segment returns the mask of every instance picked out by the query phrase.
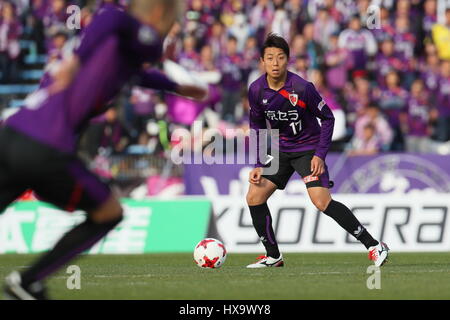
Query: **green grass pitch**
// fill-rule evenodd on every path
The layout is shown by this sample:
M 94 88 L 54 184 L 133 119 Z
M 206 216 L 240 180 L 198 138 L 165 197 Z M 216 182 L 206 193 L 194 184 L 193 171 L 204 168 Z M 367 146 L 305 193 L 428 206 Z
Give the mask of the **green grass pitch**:
M 366 271 L 370 264 L 365 253 L 301 253 L 285 254 L 286 267 L 282 268 L 271 268 L 254 270 L 246 269 L 246 265 L 254 261 L 256 254 L 229 254 L 225 265 L 219 269 L 201 269 L 195 265 L 191 254 L 98 255 L 88 255 L 72 262 L 81 268 L 81 290 L 70 290 L 65 286 L 69 276 L 63 268 L 48 281 L 49 293 L 52 299 L 184 299 L 192 300 L 203 299 L 268 299 L 272 300 L 309 299 L 450 299 L 450 252 L 445 253 L 392 253 L 389 262 L 381 268 L 381 289 L 369 290 L 366 285 L 367 279 L 370 275 Z M 9 254 L 0 256 L 0 274 L 2 278 L 13 269 L 21 270 L 31 263 L 36 255 L 16 255 Z

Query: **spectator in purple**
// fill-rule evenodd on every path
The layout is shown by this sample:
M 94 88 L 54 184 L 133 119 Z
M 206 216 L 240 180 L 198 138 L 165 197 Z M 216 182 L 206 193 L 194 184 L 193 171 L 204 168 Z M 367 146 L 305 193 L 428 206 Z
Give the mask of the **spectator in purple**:
M 305 55 L 307 54 L 306 49 L 306 42 L 305 37 L 301 34 L 297 34 L 292 38 L 291 45 L 291 49 L 292 55 L 291 59 L 292 59 L 289 63 L 291 64 L 295 63 L 296 56 Z
M 219 21 L 215 21 L 211 27 L 209 39 L 209 43 L 213 51 L 214 59 L 219 58 L 221 54 L 225 51 L 227 39 L 226 35 L 226 31 L 224 25 Z
M 429 102 L 429 94 L 425 87 L 424 82 L 420 79 L 416 79 L 411 86 L 411 95 L 408 101 L 407 112 L 401 114 L 402 130 L 405 135 L 405 144 L 407 152 L 424 153 L 428 152 L 429 138 L 431 132 L 430 123 L 430 112 L 431 110 Z
M 242 13 L 238 13 L 234 15 L 233 20 L 233 24 L 229 26 L 228 31 L 229 34 L 237 39 L 237 49 L 239 52 L 243 52 L 246 44 L 246 41 L 251 34 L 251 28 L 248 23 L 246 16 Z
M 207 44 L 203 46 L 200 52 L 200 71 L 199 75 L 203 75 L 204 82 L 208 83 L 208 96 L 205 100 L 201 102 L 204 106 L 208 106 L 214 110 L 215 105 L 220 102 L 221 98 L 220 87 L 219 89 L 218 83 L 220 83 L 221 78 L 221 74 L 215 63 L 213 53 L 211 46 Z M 203 111 L 203 108 L 199 107 L 199 111 Z
M 446 141 L 450 140 L 450 61 L 441 61 L 441 74 L 435 94 L 436 98 L 437 117 L 436 136 L 438 141 Z
M 222 113 L 221 115 L 223 120 L 233 123 L 235 122 L 235 106 L 240 102 L 243 77 L 241 68 L 243 63 L 243 58 L 237 51 L 237 39 L 231 36 L 228 39 L 225 54 L 221 57 L 219 66 L 220 66 L 222 73 L 222 82 L 221 82 L 223 91 L 222 98 Z
M 404 147 L 404 139 L 400 125 L 400 113 L 406 112 L 409 95 L 407 91 L 400 86 L 400 81 L 398 73 L 392 70 L 385 76 L 386 88 L 380 90 L 378 89 L 376 94 L 379 105 L 388 118 L 389 123 L 394 131 L 394 137 L 390 149 L 393 151 L 403 151 Z
M 157 100 L 156 94 L 154 90 L 146 88 L 136 86 L 132 88 L 131 95 L 129 102 L 132 105 L 129 105 L 129 112 L 128 116 L 132 127 L 137 132 L 133 132 L 133 136 L 139 136 L 139 133 L 145 131 L 148 120 L 152 119 L 154 115 L 153 114 Z
M 353 15 L 357 13 L 357 8 L 356 1 L 340 0 L 309 0 L 303 2 L 307 2 L 308 20 L 315 20 L 320 9 L 325 7 L 329 10 L 333 17 L 337 21 L 344 22 L 348 22 L 349 18 Z
M 385 86 L 384 79 L 388 72 L 392 70 L 395 70 L 404 74 L 409 70 L 409 64 L 408 60 L 404 59 L 400 54 L 395 51 L 395 46 L 394 41 L 390 38 L 386 38 L 381 44 L 381 52 L 379 52 L 376 58 L 376 67 L 377 81 L 379 85 Z
M 214 18 L 211 14 L 210 8 L 207 4 L 203 4 L 203 1 L 199 0 L 192 0 L 186 15 L 186 28 L 187 32 L 193 33 L 199 41 L 204 41 L 206 40 L 205 36 L 208 30 L 209 25 L 210 25 L 214 22 Z
M 325 64 L 327 68 L 326 75 L 327 82 L 330 88 L 334 90 L 339 92 L 343 90 L 345 86 L 348 81 L 348 72 L 353 66 L 353 61 L 352 56 L 348 50 L 344 48 L 338 47 L 338 34 L 336 33 L 330 36 L 328 50 L 325 56 Z
M 366 22 L 368 21 L 369 16 L 369 12 L 370 0 L 358 0 L 357 2 L 356 0 L 357 6 L 358 13 L 357 11 L 357 13 L 360 17 L 360 19 L 363 25 L 366 26 Z
M 309 57 L 310 67 L 313 69 L 319 69 L 323 63 L 324 59 L 324 51 L 322 47 L 314 38 L 314 25 L 311 23 L 307 23 L 304 27 L 303 31 L 303 35 L 306 43 L 306 53 Z
M 252 71 L 253 70 L 258 68 L 260 54 L 259 51 L 256 37 L 252 36 L 251 36 L 247 38 L 244 49 L 243 53 L 243 55 L 244 82 L 245 81 L 247 80 L 249 75 Z
M 380 152 L 381 146 L 381 142 L 380 138 L 376 135 L 376 131 L 375 126 L 371 123 L 367 123 L 363 128 L 361 136 L 355 136 L 352 140 L 350 145 L 350 149 L 348 152 L 348 156 L 365 156 L 374 155 Z
M 48 8 L 43 17 L 44 25 L 47 29 L 49 29 L 55 26 L 65 25 L 66 20 L 68 16 L 66 9 L 68 5 L 68 0 L 50 0 L 50 4 Z
M 66 11 L 67 6 L 68 2 L 67 0 L 50 0 L 50 5 L 48 9 L 43 18 L 43 22 L 45 30 L 45 34 L 47 37 L 47 50 L 51 50 L 51 36 L 55 31 L 60 29 L 65 28 L 67 19 L 69 17 Z
M 15 7 L 11 2 L 7 1 L 2 4 L 0 15 L 0 67 L 1 73 L 0 82 L 5 83 L 13 82 L 17 80 L 18 62 L 20 51 L 19 39 L 22 31 L 22 28 L 20 23 L 16 16 Z
M 346 134 L 346 118 L 345 113 L 342 107 L 338 101 L 337 96 L 330 88 L 325 78 L 323 73 L 319 70 L 315 69 L 310 72 L 310 78 L 309 80 L 313 83 L 317 90 L 326 102 L 330 109 L 332 110 L 334 118 L 334 128 L 332 136 L 332 141 L 336 141 L 340 140 L 344 138 Z
M 286 8 L 289 16 L 289 20 L 291 21 L 292 25 L 291 31 L 292 33 L 290 39 L 291 39 L 297 34 L 302 33 L 304 25 L 309 19 L 304 0 L 288 0 L 286 4 Z
M 375 129 L 375 133 L 379 140 L 378 144 L 381 150 L 388 150 L 392 141 L 393 137 L 393 132 L 388 122 L 384 116 L 381 112 L 378 106 L 374 104 L 369 104 L 369 106 L 365 108 L 363 113 L 358 117 L 355 123 L 355 130 L 354 137 L 360 140 L 364 140 L 364 128 L 369 124 L 373 125 Z
M 278 0 L 274 1 L 275 7 L 274 15 L 271 24 L 270 31 L 277 34 L 281 36 L 289 42 L 291 34 L 291 22 L 288 17 L 288 14 L 286 10 L 283 5 L 283 1 Z
M 272 2 L 268 0 L 257 0 L 256 5 L 251 9 L 249 19 L 250 23 L 256 35 L 259 45 L 263 42 L 267 31 L 267 27 L 273 19 L 274 12 L 274 8 Z
M 31 0 L 31 3 L 33 15 L 37 20 L 43 20 L 48 10 L 49 10 L 50 0 Z
M 45 15 L 49 9 L 50 1 L 48 0 L 30 0 L 30 8 L 31 14 L 26 17 L 26 25 L 30 33 L 29 37 L 36 42 L 38 52 L 43 54 L 46 53 L 45 40 L 43 20 Z
M 408 16 L 398 16 L 395 21 L 395 33 L 393 38 L 395 45 L 395 49 L 396 53 L 400 54 L 404 59 L 412 59 L 414 56 L 414 50 L 416 42 L 415 36 L 410 30 L 410 24 Z
M 431 32 L 433 25 L 437 23 L 437 7 L 436 0 L 426 0 L 424 4 L 424 16 L 422 22 L 422 27 L 426 37 L 430 37 L 431 39 Z
M 414 35 L 414 38 L 418 36 L 422 26 L 421 25 L 419 7 L 418 0 L 410 1 L 412 0 L 396 0 L 396 5 L 395 18 L 401 17 L 407 20 L 408 27 L 408 31 Z M 420 11 L 424 12 L 421 6 Z M 396 29 L 397 27 L 396 23 L 395 25 Z
M 380 10 L 380 28 L 376 28 L 371 30 L 376 39 L 378 43 L 380 43 L 387 38 L 392 38 L 395 33 L 395 29 L 393 25 L 393 22 L 390 15 L 389 10 L 385 7 L 381 7 Z
M 188 35 L 184 38 L 183 43 L 183 49 L 180 54 L 178 58 L 178 63 L 182 66 L 188 70 L 192 71 L 198 69 L 199 59 L 199 55 L 196 51 L 196 39 L 193 35 Z
M 59 31 L 52 36 L 52 49 L 49 51 L 46 65 L 44 69 L 45 72 L 41 79 L 40 84 L 40 88 L 48 87 L 52 81 L 52 75 L 57 71 L 64 56 L 64 47 L 67 41 L 68 37 L 67 33 L 63 31 Z
M 346 110 L 347 114 L 347 120 L 349 125 L 352 126 L 357 118 L 364 114 L 366 108 L 370 103 L 373 99 L 373 96 L 370 83 L 367 78 L 359 76 L 354 78 L 353 79 L 353 83 L 348 83 L 344 90 L 345 99 L 347 102 L 347 106 Z
M 319 9 L 317 16 L 314 22 L 314 39 L 325 49 L 329 49 L 330 41 L 330 37 L 335 33 L 339 31 L 339 25 L 329 13 L 327 8 L 323 8 Z
M 338 42 L 339 47 L 347 49 L 350 51 L 353 57 L 354 65 L 353 70 L 360 72 L 366 72 L 367 63 L 369 58 L 375 55 L 377 51 L 377 45 L 376 41 L 374 37 L 370 31 L 362 28 L 361 23 L 359 16 L 353 16 L 350 21 L 347 29 L 343 30 L 340 34 Z
M 52 35 L 52 48 L 48 53 L 48 61 L 49 63 L 55 60 L 61 60 L 64 53 L 63 54 L 63 49 L 68 39 L 68 34 L 61 30 Z
M 420 78 L 424 81 L 425 85 L 428 90 L 435 91 L 438 85 L 440 74 L 440 60 L 436 52 L 431 54 L 427 55 L 425 61 L 422 62 L 419 68 Z
M 289 69 L 300 76 L 305 79 L 308 79 L 309 77 L 308 73 L 309 69 L 309 60 L 307 55 L 298 55 L 297 57 L 296 55 L 294 62 Z
M 347 10 L 347 8 L 345 8 L 345 0 L 324 0 L 324 6 L 327 10 L 329 14 L 338 24 L 342 24 L 347 22 L 346 19 L 346 14 L 351 14 L 351 10 Z

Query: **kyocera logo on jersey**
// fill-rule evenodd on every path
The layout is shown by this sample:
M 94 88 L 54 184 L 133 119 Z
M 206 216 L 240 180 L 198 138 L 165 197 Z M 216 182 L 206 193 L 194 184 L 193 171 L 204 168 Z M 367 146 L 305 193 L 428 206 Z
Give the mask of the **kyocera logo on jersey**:
M 306 184 L 307 183 L 315 181 L 318 181 L 319 179 L 319 177 L 318 176 L 314 176 L 310 175 L 305 177 L 304 176 L 303 180 Z
M 155 41 L 156 37 L 154 30 L 147 26 L 142 26 L 139 30 L 138 35 L 138 39 L 141 43 L 145 45 L 149 45 L 151 44 Z

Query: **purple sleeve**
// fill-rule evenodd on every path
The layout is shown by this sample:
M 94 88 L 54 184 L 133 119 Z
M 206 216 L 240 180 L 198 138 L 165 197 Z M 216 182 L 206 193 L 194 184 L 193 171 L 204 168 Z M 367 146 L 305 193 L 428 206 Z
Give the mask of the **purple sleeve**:
M 260 145 L 258 133 L 260 129 L 266 129 L 267 127 L 264 114 L 262 110 L 260 109 L 253 91 L 251 87 L 248 94 L 249 105 L 250 109 L 249 114 L 250 129 L 252 129 L 256 135 L 256 142 L 257 144 L 256 149 L 258 160 L 255 165 L 255 167 L 263 167 L 264 165 L 259 160 L 259 145 Z
M 139 80 L 137 84 L 139 86 L 158 90 L 162 90 L 175 92 L 176 88 L 177 88 L 178 84 L 171 80 L 163 73 L 157 70 L 148 70 L 146 71 L 142 71 L 140 74 Z
M 306 98 L 307 108 L 311 111 L 313 115 L 320 119 L 321 119 L 321 130 L 320 139 L 315 152 L 315 156 L 317 156 L 323 160 L 325 160 L 326 156 L 331 145 L 332 137 L 334 126 L 334 122 L 335 120 L 332 112 L 326 103 L 317 91 L 312 83 L 308 83 L 306 90 Z
M 81 38 L 81 42 L 79 46 L 75 51 L 81 62 L 85 62 L 97 47 L 99 43 L 109 35 L 123 32 L 130 22 L 127 16 L 124 12 L 114 9 L 106 9 L 96 16 L 94 19 L 84 31 Z

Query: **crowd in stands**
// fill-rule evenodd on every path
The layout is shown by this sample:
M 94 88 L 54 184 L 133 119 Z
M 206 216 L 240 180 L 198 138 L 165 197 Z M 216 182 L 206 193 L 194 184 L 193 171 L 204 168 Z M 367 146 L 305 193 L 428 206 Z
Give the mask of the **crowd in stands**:
M 165 43 L 165 59 L 174 61 L 197 76 L 210 87 L 208 100 L 199 103 L 144 88 L 130 87 L 121 94 L 114 109 L 94 123 L 87 133 L 87 153 L 94 158 L 100 147 L 115 153 L 134 152 L 163 153 L 171 147 L 170 133 L 177 127 L 190 128 L 195 120 L 202 120 L 204 127 L 216 127 L 222 132 L 227 128 L 248 128 L 248 104 L 246 96 L 249 84 L 262 74 L 259 49 L 268 33 L 275 32 L 286 38 L 291 45 L 290 70 L 313 82 L 337 117 L 334 151 L 345 151 L 352 155 L 373 154 L 386 151 L 430 152 L 430 141 L 445 143 L 450 140 L 450 7 L 438 14 L 438 0 L 272 0 L 188 0 L 184 20 L 172 29 Z M 126 7 L 128 0 L 113 0 L 0 0 L 0 63 L 2 84 L 15 83 L 21 64 L 20 39 L 35 40 L 38 52 L 48 55 L 46 71 L 51 71 L 75 43 L 78 36 L 103 6 Z M 80 29 L 71 30 L 67 28 L 68 5 L 77 5 L 80 9 Z

